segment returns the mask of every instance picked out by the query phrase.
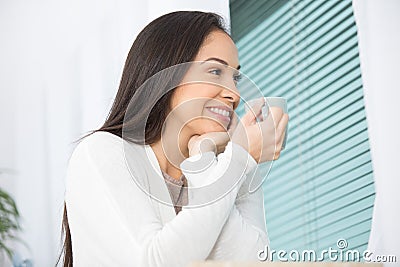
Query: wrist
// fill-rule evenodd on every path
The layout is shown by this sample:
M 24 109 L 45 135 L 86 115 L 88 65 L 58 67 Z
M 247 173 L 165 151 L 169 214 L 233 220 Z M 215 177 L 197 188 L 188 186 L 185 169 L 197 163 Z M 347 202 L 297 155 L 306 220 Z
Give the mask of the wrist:
M 227 145 L 224 153 L 230 156 L 231 158 L 234 154 L 234 160 L 239 164 L 244 164 L 245 168 L 245 172 L 246 174 L 253 170 L 257 165 L 258 164 L 257 162 L 252 155 L 248 152 L 246 148 L 239 144 L 233 141 L 229 141 Z

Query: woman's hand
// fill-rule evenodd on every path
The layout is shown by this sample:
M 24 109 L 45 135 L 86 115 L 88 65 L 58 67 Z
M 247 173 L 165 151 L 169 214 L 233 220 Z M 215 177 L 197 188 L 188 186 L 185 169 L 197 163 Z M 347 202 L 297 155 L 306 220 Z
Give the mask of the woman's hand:
M 189 156 L 193 156 L 197 154 L 212 151 L 217 154 L 221 153 L 225 148 L 229 140 L 229 136 L 227 132 L 211 132 L 201 135 L 195 135 L 190 139 L 188 144 L 189 152 Z
M 253 110 L 246 113 L 241 120 L 241 123 L 237 126 L 232 138 L 233 142 L 240 145 L 247 150 L 252 157 L 259 163 L 267 161 L 275 160 L 279 158 L 284 138 L 285 131 L 289 118 L 287 114 L 284 114 L 282 109 L 277 107 L 271 107 L 269 110 L 268 116 L 265 121 L 257 122 L 256 118 L 260 116 L 262 107 L 264 103 L 261 101 L 253 106 Z
M 237 116 L 232 116 L 232 119 L 228 126 L 228 130 L 225 132 L 211 132 L 201 135 L 194 135 L 189 141 L 188 146 L 189 152 L 189 156 L 193 156 L 197 154 L 212 151 L 217 155 L 225 150 L 226 145 L 230 140 L 234 131 L 238 124 Z

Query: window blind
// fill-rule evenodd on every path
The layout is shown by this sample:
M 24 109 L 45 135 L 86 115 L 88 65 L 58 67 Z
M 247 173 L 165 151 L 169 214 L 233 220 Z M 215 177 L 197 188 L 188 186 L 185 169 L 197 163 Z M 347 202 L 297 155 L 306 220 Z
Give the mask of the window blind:
M 267 226 L 272 249 L 285 251 L 312 249 L 319 251 L 330 248 L 338 249 L 336 242 L 340 239 L 346 239 L 348 249 L 356 249 L 361 252 L 366 249 L 369 236 L 374 198 L 373 172 L 371 162 L 358 53 L 357 36 L 351 1 L 347 0 L 316 1 L 308 0 L 284 1 L 280 0 L 258 1 L 234 0 L 230 2 L 232 34 L 239 51 L 239 57 L 243 72 L 257 84 L 265 96 L 282 96 L 287 99 L 290 119 L 286 149 L 282 152 L 279 160 L 275 162 L 263 186 L 265 201 Z M 237 110 L 243 115 L 243 102 Z M 244 95 L 248 100 L 252 95 Z

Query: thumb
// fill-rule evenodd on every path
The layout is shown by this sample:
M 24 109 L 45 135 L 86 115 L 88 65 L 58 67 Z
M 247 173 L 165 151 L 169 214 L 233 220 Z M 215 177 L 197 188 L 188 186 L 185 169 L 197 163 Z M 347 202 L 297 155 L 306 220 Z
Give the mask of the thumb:
M 201 135 L 195 135 L 193 136 L 189 139 L 188 146 L 190 150 L 193 146 L 195 142 L 199 137 Z
M 241 122 L 245 125 L 250 125 L 255 123 L 256 122 L 256 118 L 262 113 L 262 107 L 264 106 L 265 102 L 264 98 L 263 97 L 251 101 L 251 107 L 249 104 L 250 101 L 245 104 L 249 106 L 250 106 L 249 111 L 242 117 Z

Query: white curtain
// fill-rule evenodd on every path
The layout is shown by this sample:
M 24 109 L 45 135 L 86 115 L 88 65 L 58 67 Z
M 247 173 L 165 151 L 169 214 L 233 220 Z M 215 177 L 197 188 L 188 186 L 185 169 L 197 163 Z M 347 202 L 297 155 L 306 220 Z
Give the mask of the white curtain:
M 399 110 L 400 100 L 400 0 L 353 0 L 353 4 L 358 31 L 360 58 L 364 91 L 364 95 L 375 183 L 376 194 L 371 233 L 369 243 L 369 250 L 376 255 L 397 255 L 397 260 L 396 266 L 400 265 L 400 195 L 399 191 L 400 187 L 399 155 L 400 151 L 400 114 Z
M 60 226 L 62 213 L 64 192 L 64 181 L 68 160 L 75 144 L 72 142 L 87 131 L 97 128 L 104 122 L 117 89 L 125 58 L 136 35 L 145 25 L 158 16 L 176 10 L 199 10 L 216 12 L 225 17 L 229 24 L 229 1 L 162 0 L 140 1 L 122 0 L 108 1 L 104 0 L 66 1 L 36 0 L 38 1 L 0 1 L 0 30 L 1 34 L 0 65 L 0 119 L 1 127 L 0 150 L 0 186 L 10 192 L 14 198 L 21 213 L 23 230 L 20 236 L 27 246 L 17 242 L 12 244 L 21 257 L 32 259 L 35 266 L 54 266 L 60 246 Z

